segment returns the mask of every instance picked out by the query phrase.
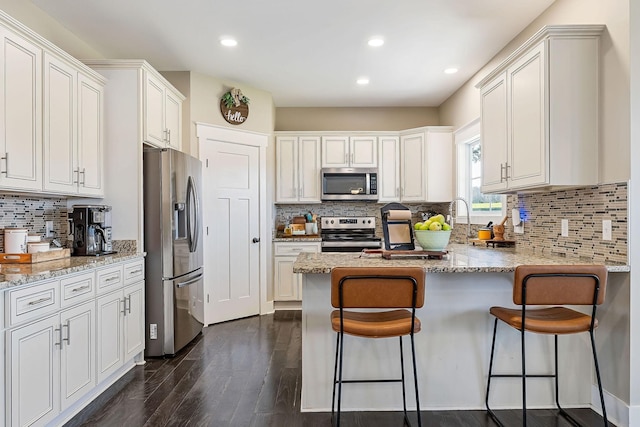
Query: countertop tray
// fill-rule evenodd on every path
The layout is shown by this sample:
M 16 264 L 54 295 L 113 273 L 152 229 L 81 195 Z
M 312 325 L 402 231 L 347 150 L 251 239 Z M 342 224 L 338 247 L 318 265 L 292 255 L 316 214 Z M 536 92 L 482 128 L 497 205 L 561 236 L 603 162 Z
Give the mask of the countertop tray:
M 505 247 L 514 246 L 516 242 L 515 240 L 501 240 L 489 239 L 485 240 L 481 239 L 472 239 L 468 240 L 475 246 L 477 244 L 481 244 L 485 243 L 487 247 L 490 245 L 495 248 L 496 246 L 501 247 Z
M 66 248 L 65 249 L 55 250 L 51 250 L 46 252 L 10 254 L 8 253 L 0 253 L 0 264 L 30 264 L 70 257 L 70 249 Z
M 395 258 L 415 258 L 438 259 L 443 259 L 444 255 L 446 255 L 448 251 L 435 251 L 413 250 L 395 250 L 373 249 L 366 249 L 362 251 L 361 255 L 381 254 L 382 258 L 388 259 Z

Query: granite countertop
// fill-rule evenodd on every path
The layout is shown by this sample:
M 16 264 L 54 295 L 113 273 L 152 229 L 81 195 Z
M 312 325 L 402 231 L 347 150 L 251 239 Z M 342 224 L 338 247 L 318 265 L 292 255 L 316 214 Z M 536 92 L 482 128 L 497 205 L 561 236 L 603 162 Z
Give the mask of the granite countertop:
M 442 260 L 417 258 L 393 258 L 389 260 L 383 259 L 380 254 L 373 254 L 360 256 L 360 253 L 301 253 L 292 267 L 294 273 L 326 274 L 330 273 L 332 268 L 337 266 L 356 267 L 400 266 L 422 266 L 430 273 L 491 273 L 514 272 L 517 265 L 530 264 L 599 264 L 583 258 L 573 258 L 550 254 L 541 254 L 519 251 L 514 248 L 496 248 L 473 246 L 461 244 L 450 244 L 447 248 L 448 253 Z M 630 272 L 629 265 L 614 263 L 606 263 L 609 272 Z
M 321 242 L 321 238 L 319 234 L 305 235 L 292 235 L 286 236 L 281 234 L 277 234 L 272 240 L 274 242 Z
M 117 254 L 96 257 L 86 256 L 70 257 L 49 261 L 31 264 L 0 264 L 0 291 L 12 287 L 25 284 L 57 277 L 86 270 L 94 269 L 119 262 L 137 258 L 144 257 L 146 253 L 134 252 L 122 252 Z

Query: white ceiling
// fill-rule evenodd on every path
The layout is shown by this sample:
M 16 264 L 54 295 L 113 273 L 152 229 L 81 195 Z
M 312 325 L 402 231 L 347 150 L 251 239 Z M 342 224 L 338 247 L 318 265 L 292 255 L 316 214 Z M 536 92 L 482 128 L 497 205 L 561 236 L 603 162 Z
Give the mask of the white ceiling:
M 277 107 L 438 106 L 555 0 L 200 0 L 31 0 L 38 6 L 108 58 L 144 58 L 161 71 L 194 71 L 234 82 L 270 92 Z M 220 37 L 231 35 L 240 43 L 234 48 L 225 48 L 219 44 Z M 386 43 L 380 48 L 370 48 L 366 41 L 372 36 L 382 36 Z M 358 86 L 355 82 L 360 75 L 370 77 L 369 86 Z M 443 74 L 443 69 L 456 66 L 461 71 L 452 75 Z

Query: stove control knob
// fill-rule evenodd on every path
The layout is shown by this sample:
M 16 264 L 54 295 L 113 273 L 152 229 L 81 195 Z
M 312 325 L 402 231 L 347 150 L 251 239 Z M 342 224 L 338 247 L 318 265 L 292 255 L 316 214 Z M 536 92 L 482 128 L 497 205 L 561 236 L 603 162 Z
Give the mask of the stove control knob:
M 371 224 L 371 220 L 366 221 L 369 223 L 367 224 Z
M 331 224 L 334 224 L 334 220 L 331 220 Z

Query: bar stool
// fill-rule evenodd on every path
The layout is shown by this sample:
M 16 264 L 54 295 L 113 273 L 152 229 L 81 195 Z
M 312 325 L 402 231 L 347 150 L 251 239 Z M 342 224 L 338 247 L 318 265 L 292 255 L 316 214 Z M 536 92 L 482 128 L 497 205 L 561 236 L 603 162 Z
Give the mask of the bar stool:
M 507 377 L 520 377 L 522 381 L 522 406 L 523 426 L 527 426 L 526 407 L 526 378 L 555 378 L 555 400 L 560 413 L 576 425 L 581 425 L 560 406 L 558 392 L 558 335 L 589 332 L 605 427 L 608 424 L 594 338 L 594 331 L 598 324 L 596 317 L 596 307 L 604 302 L 607 278 L 607 270 L 605 266 L 597 265 L 524 265 L 516 268 L 513 289 L 513 303 L 522 307 L 515 309 L 500 307 L 491 307 L 490 312 L 495 317 L 485 403 L 487 411 L 498 425 L 503 425 L 489 406 L 489 393 L 492 378 Z M 493 362 L 498 319 L 521 332 L 521 374 L 492 374 Z M 555 372 L 551 374 L 526 374 L 525 361 L 525 335 L 526 331 L 536 333 L 554 335 Z M 583 314 L 562 305 L 592 305 L 591 315 Z M 529 305 L 543 305 L 552 307 L 528 309 Z
M 421 422 L 416 365 L 414 334 L 421 330 L 421 322 L 415 315 L 415 310 L 424 305 L 425 271 L 420 267 L 335 267 L 331 273 L 331 304 L 335 309 L 331 314 L 332 329 L 337 333 L 337 340 L 334 373 L 332 405 L 332 420 L 334 416 L 337 384 L 337 427 L 340 423 L 342 384 L 347 383 L 402 382 L 404 421 L 407 425 L 411 425 L 407 416 L 403 347 L 402 336 L 410 335 L 412 354 L 418 425 L 422 426 Z M 343 380 L 344 334 L 366 338 L 376 338 L 399 337 L 401 374 L 401 379 L 391 379 Z M 367 312 L 343 310 L 346 309 L 388 309 L 384 311 Z

